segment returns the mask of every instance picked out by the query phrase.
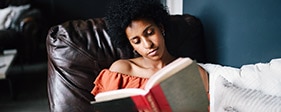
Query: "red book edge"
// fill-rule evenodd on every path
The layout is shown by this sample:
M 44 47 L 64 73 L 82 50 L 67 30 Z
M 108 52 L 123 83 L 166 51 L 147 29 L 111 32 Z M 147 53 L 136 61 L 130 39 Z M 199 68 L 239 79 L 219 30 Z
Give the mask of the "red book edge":
M 172 112 L 172 110 L 164 94 L 160 85 L 161 84 L 158 84 L 151 88 L 149 93 L 144 96 L 140 95 L 134 96 L 131 97 L 133 101 L 138 109 L 139 110 L 146 110 L 156 112 Z
M 135 105 L 138 111 L 152 111 L 152 108 L 147 100 L 145 96 L 139 95 L 135 95 L 137 96 L 131 96 L 131 98 Z
M 161 84 L 158 84 L 154 86 L 150 91 L 151 94 L 152 92 L 153 96 L 158 103 L 157 103 L 159 108 L 161 109 L 161 112 L 172 112 L 172 110 L 168 101 L 166 98 L 166 97 L 160 85 Z

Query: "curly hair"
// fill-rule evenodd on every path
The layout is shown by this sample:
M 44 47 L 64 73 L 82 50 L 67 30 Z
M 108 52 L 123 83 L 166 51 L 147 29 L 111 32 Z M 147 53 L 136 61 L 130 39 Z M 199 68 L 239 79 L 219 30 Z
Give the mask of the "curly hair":
M 162 25 L 165 31 L 167 24 L 168 26 L 168 21 L 169 14 L 166 8 L 161 4 L 160 0 L 113 0 L 109 6 L 105 18 L 106 24 L 107 22 L 108 33 L 114 46 L 119 48 L 123 48 L 125 47 L 133 49 L 132 48 L 132 47 L 129 42 L 129 41 L 126 36 L 125 30 L 128 25 L 133 21 L 131 20 L 141 19 L 145 19 L 152 20 L 155 24 L 159 26 Z

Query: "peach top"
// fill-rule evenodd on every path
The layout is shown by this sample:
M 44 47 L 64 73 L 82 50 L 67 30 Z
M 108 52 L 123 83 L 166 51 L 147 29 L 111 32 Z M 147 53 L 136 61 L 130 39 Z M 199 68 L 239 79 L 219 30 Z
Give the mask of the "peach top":
M 111 71 L 107 69 L 103 69 L 98 76 L 94 82 L 95 86 L 91 92 L 93 95 L 97 95 L 98 93 L 107 91 L 120 89 L 125 88 L 139 88 L 143 89 L 148 80 L 148 78 L 143 78 L 129 75 L 116 72 Z

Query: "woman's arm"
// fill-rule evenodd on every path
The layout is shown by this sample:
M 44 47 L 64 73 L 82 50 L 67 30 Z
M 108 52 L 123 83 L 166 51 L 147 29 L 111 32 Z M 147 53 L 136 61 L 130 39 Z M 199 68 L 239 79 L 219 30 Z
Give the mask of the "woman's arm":
M 209 80 L 208 73 L 200 66 L 198 66 L 200 74 L 204 84 L 206 92 L 209 92 Z

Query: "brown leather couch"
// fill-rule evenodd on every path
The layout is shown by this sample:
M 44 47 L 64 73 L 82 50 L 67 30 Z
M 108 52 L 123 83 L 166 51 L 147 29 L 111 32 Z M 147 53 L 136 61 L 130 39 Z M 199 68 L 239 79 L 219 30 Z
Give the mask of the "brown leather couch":
M 113 61 L 122 58 L 128 58 L 133 57 L 133 52 L 126 49 L 118 49 L 111 44 L 109 37 L 106 32 L 106 25 L 103 18 L 93 18 L 95 19 L 81 20 L 73 20 L 51 27 L 48 33 L 46 42 L 48 57 L 48 94 L 50 111 L 55 112 L 88 112 L 92 110 L 90 103 L 90 101 L 94 100 L 94 96 L 90 93 L 93 87 L 94 87 L 93 82 L 101 70 L 110 66 Z M 200 62 L 205 62 L 205 53 L 203 27 L 200 20 L 191 15 L 185 14 L 183 15 L 175 15 L 171 16 L 171 22 L 170 27 L 166 34 L 168 38 L 166 41 L 168 47 L 171 54 L 175 56 L 190 57 Z

